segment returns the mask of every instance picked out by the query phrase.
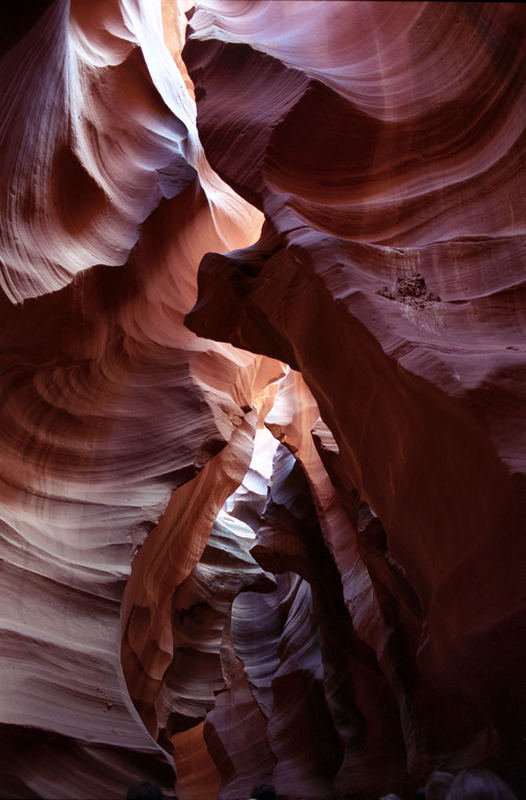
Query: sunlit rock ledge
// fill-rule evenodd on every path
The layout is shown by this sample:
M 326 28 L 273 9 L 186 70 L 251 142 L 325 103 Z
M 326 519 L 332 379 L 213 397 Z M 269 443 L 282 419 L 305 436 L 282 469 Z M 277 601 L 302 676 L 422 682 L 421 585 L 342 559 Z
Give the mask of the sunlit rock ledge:
M 526 16 L 521 5 L 293 0 L 57 0 L 19 3 L 0 9 L 0 277 L 2 402 L 0 406 L 0 726 L 0 796 L 8 798 L 122 798 L 136 780 L 153 780 L 179 800 L 246 800 L 254 783 L 271 782 L 285 800 L 374 799 L 393 790 L 408 799 L 436 768 L 494 767 L 522 796 L 526 791 L 525 581 L 525 168 Z

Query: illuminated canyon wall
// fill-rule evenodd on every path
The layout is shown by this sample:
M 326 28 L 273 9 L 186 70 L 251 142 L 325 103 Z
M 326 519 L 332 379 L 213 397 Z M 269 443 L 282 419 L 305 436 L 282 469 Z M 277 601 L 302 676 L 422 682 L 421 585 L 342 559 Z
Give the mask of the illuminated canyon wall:
M 0 634 L 0 797 L 59 799 L 123 798 L 130 783 L 149 778 L 180 800 L 246 800 L 255 782 L 274 782 L 280 797 L 292 800 L 373 799 L 393 790 L 408 798 L 433 770 L 489 764 L 521 790 L 526 762 L 526 558 L 525 535 L 526 405 L 526 135 L 526 14 L 520 4 L 319 2 L 308 0 L 62 0 L 20 3 L 0 9 L 0 207 L 1 357 Z

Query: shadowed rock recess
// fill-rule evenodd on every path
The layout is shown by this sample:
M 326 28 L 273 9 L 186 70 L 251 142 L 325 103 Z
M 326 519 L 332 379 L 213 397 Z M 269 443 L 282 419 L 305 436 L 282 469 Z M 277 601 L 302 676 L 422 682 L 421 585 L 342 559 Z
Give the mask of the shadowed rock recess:
M 521 4 L 266 0 L 19 0 L 0 9 L 0 373 L 0 798 L 117 799 L 137 780 L 157 781 L 168 799 L 247 800 L 254 783 L 273 782 L 281 800 L 373 800 L 391 791 L 408 800 L 433 771 L 488 765 L 526 797 L 526 194 L 526 14 Z

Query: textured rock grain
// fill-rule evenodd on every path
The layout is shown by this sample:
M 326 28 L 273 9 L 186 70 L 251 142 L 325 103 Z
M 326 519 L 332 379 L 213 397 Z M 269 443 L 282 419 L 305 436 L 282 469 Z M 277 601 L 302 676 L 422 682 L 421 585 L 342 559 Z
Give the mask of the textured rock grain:
M 157 780 L 166 796 L 189 800 L 244 800 L 256 782 L 271 781 L 286 800 L 374 799 L 393 790 L 408 798 L 432 771 L 489 763 L 526 793 L 525 582 L 525 166 L 526 16 L 520 4 L 232 0 L 146 0 L 24 0 L 0 10 L 0 392 L 0 733 L 0 795 L 15 798 L 122 798 L 134 780 Z
M 435 764 L 456 768 L 501 757 L 501 767 L 522 768 L 525 700 L 520 623 L 524 610 L 524 418 L 522 404 L 525 372 L 523 303 L 524 283 L 524 118 L 522 114 L 525 63 L 519 42 L 526 20 L 519 6 L 440 4 L 276 4 L 267 2 L 221 9 L 203 4 L 193 15 L 184 57 L 196 87 L 199 132 L 211 163 L 228 183 L 264 212 L 266 220 L 259 246 L 228 256 L 208 255 L 200 266 L 198 302 L 186 319 L 193 331 L 284 360 L 301 373 L 335 442 L 318 435 L 320 454 L 352 527 L 339 531 L 347 546 L 332 550 L 349 601 L 364 580 L 375 596 L 372 605 L 347 603 L 361 641 L 369 642 L 400 711 L 401 735 L 409 775 L 419 782 Z M 345 560 L 354 544 L 360 554 L 346 583 Z M 250 69 L 255 75 L 248 92 L 244 77 Z M 367 775 L 367 748 L 358 759 Z M 352 792 L 351 772 L 344 789 Z
M 252 450 L 249 418 L 267 384 L 283 374 L 279 364 L 195 337 L 182 323 L 195 298 L 197 264 L 206 251 L 248 245 L 257 235 L 260 218 L 209 169 L 196 136 L 194 103 L 162 38 L 160 5 L 111 2 L 70 5 L 56 0 L 13 42 L 1 61 L 2 87 L 2 305 L 1 507 L 2 685 L 1 720 L 4 739 L 0 784 L 1 796 L 63 798 L 123 797 L 132 782 L 147 778 L 160 781 L 167 796 L 173 796 L 175 771 L 167 740 L 159 744 L 146 730 L 157 731 L 149 703 L 141 705 L 145 682 L 154 700 L 171 659 L 171 602 L 176 586 L 200 559 L 217 508 L 242 478 Z M 196 485 L 209 487 L 207 509 L 181 528 L 181 505 Z M 124 623 L 124 651 L 130 636 L 146 670 L 120 659 Z M 135 554 L 132 582 L 127 583 Z

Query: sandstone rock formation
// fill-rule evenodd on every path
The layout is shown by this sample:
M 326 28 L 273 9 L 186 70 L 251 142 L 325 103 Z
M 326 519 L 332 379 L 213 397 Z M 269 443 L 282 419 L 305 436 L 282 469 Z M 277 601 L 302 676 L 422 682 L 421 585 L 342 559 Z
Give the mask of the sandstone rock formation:
M 135 780 L 157 780 L 168 798 L 244 800 L 257 781 L 272 781 L 283 799 L 374 798 L 393 790 L 408 798 L 432 771 L 489 763 L 518 787 L 526 784 L 525 587 L 525 232 L 524 228 L 526 17 L 520 5 L 273 0 L 79 0 L 24 3 L 1 12 L 0 298 L 2 326 L 1 483 L 1 797 L 120 798 Z

